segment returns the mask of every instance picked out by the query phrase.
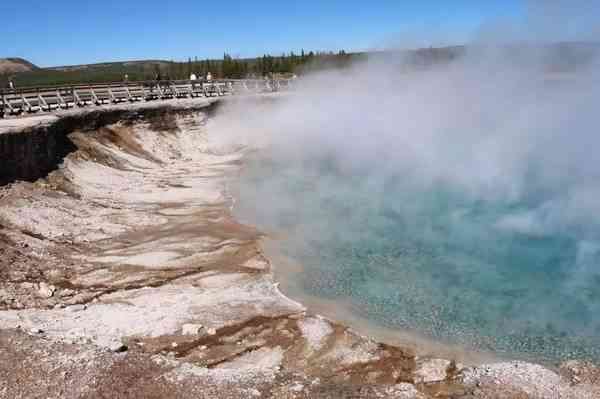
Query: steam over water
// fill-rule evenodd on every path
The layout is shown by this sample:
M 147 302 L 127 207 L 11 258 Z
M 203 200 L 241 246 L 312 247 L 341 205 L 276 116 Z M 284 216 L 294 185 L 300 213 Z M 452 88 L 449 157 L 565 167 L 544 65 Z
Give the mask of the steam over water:
M 514 215 L 525 215 L 545 201 L 543 195 L 532 192 L 528 198 L 510 203 L 494 200 L 475 200 L 442 183 L 425 189 L 415 188 L 400 176 L 389 177 L 347 175 L 339 171 L 326 159 L 321 159 L 302 169 L 268 161 L 253 161 L 244 177 L 239 212 L 269 232 L 283 233 L 279 243 L 284 254 L 303 265 L 293 285 L 311 295 L 351 303 L 354 311 L 377 324 L 393 328 L 408 329 L 432 338 L 473 348 L 548 359 L 561 359 L 567 357 L 600 357 L 600 278 L 595 270 L 599 260 L 598 244 L 576 227 L 548 234 L 517 231 L 528 227 Z M 296 199 L 285 206 L 260 206 L 266 196 L 282 194 Z
M 304 267 L 295 284 L 312 295 L 351 303 L 354 310 L 378 325 L 414 331 L 434 338 L 482 349 L 547 359 L 574 357 L 600 358 L 600 159 L 598 64 L 593 56 L 561 73 L 548 67 L 549 56 L 542 48 L 489 48 L 469 49 L 464 56 L 450 63 L 408 72 L 397 57 L 370 60 L 342 73 L 323 74 L 304 80 L 300 91 L 272 104 L 223 112 L 221 139 L 259 149 L 242 175 L 238 211 L 243 219 L 279 237 L 283 252 Z

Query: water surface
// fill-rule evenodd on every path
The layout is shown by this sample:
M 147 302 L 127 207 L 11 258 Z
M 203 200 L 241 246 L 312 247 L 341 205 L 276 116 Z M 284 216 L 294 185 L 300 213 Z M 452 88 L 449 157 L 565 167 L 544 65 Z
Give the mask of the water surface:
M 332 301 L 349 302 L 354 312 L 376 325 L 413 332 L 437 340 L 476 349 L 540 360 L 557 360 L 567 358 L 600 358 L 600 275 L 596 271 L 600 254 L 599 233 L 592 222 L 543 229 L 532 220 L 531 211 L 539 212 L 552 194 L 545 187 L 536 187 L 534 176 L 527 194 L 517 199 L 488 199 L 475 197 L 441 181 L 423 186 L 402 175 L 348 172 L 339 168 L 330 159 L 321 158 L 299 164 L 261 159 L 251 160 L 242 177 L 239 189 L 238 216 L 279 238 L 282 253 L 303 266 L 294 283 L 309 295 Z

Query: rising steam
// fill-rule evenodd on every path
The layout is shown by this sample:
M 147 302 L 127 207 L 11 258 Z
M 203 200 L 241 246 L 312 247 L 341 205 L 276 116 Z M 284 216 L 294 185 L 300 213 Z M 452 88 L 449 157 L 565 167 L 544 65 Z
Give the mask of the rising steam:
M 415 67 L 410 53 L 392 50 L 376 55 L 345 70 L 324 72 L 300 79 L 298 91 L 251 108 L 245 101 L 227 106 L 215 123 L 220 140 L 260 149 L 261 158 L 269 158 L 270 172 L 249 180 L 243 189 L 246 214 L 265 229 L 285 231 L 298 247 L 309 247 L 317 242 L 354 242 L 366 239 L 373 215 L 384 215 L 386 224 L 402 223 L 414 235 L 440 241 L 446 246 L 462 247 L 456 236 L 470 244 L 481 241 L 476 250 L 492 254 L 499 240 L 552 238 L 558 234 L 575 242 L 575 254 L 565 267 L 565 278 L 552 287 L 591 312 L 600 310 L 600 302 L 572 293 L 579 287 L 594 289 L 589 284 L 600 276 L 600 155 L 600 111 L 600 64 L 595 54 L 600 52 L 597 43 L 556 44 L 558 39 L 595 39 L 597 31 L 588 15 L 598 15 L 600 7 L 590 1 L 580 1 L 578 14 L 572 2 L 530 2 L 527 24 L 510 28 L 506 39 L 495 29 L 482 29 L 482 35 L 451 61 Z M 541 298 L 532 297 L 529 306 L 518 309 L 552 319 L 553 306 L 541 306 Z M 585 335 L 600 336 L 599 323 L 585 323 Z M 511 328 L 522 322 L 520 313 L 511 313 Z M 428 201 L 442 191 L 444 199 L 433 205 Z M 569 318 L 558 322 L 557 329 L 568 330 Z M 332 201 L 338 201 L 335 211 L 327 207 Z M 345 220 L 354 220 L 348 225 L 339 226 Z M 515 32 L 525 33 L 516 41 Z

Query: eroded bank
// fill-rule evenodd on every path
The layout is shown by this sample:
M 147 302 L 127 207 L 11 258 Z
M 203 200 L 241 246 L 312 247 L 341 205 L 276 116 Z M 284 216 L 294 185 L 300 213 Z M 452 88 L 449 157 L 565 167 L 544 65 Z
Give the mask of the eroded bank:
M 560 392 L 563 397 L 591 398 L 598 394 L 596 367 L 575 363 L 554 371 L 520 362 L 465 368 L 450 359 L 417 358 L 411 350 L 377 342 L 336 323 L 313 314 L 279 292 L 269 262 L 260 249 L 260 232 L 233 219 L 227 181 L 236 177 L 248 149 L 239 145 L 224 146 L 216 140 L 221 126 L 210 117 L 216 106 L 203 105 L 148 109 L 107 110 L 96 114 L 65 115 L 52 123 L 22 130 L 22 144 L 4 146 L 14 159 L 28 159 L 32 166 L 12 169 L 11 184 L 0 188 L 0 397 L 31 397 L 43 394 L 64 397 L 152 397 L 295 398 L 385 397 L 408 398 L 447 397 L 545 397 Z M 44 140 L 55 140 L 55 149 L 41 152 Z

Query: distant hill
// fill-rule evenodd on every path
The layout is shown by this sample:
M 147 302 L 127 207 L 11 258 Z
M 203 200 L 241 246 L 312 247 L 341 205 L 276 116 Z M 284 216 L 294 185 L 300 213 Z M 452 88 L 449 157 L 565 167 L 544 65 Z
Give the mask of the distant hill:
M 162 60 L 141 60 L 99 63 L 95 64 L 39 68 L 27 61 L 19 58 L 0 58 L 0 87 L 5 87 L 10 76 L 15 73 L 13 80 L 18 87 L 48 85 L 108 82 L 122 81 L 127 74 L 129 81 L 154 79 L 159 70 L 163 78 L 168 77 L 172 79 L 187 79 L 192 72 L 203 77 L 209 70 L 214 77 L 229 77 L 262 76 L 270 72 L 281 74 L 301 74 L 323 69 L 344 68 L 356 61 L 363 60 L 369 57 L 381 57 L 385 61 L 398 66 L 398 71 L 408 71 L 448 63 L 460 58 L 469 52 L 474 58 L 481 50 L 485 54 L 486 46 L 449 46 L 404 50 L 351 53 L 341 52 L 304 52 L 297 54 L 291 53 L 278 56 L 266 55 L 254 58 L 235 59 L 225 54 L 223 59 L 199 60 L 184 62 L 177 62 Z M 543 45 L 539 44 L 519 44 L 502 46 L 498 57 L 505 62 L 517 66 L 532 55 L 540 57 L 542 72 L 567 72 L 572 73 L 583 67 L 588 66 L 600 57 L 600 43 L 564 42 Z
M 63 85 L 83 83 L 110 82 L 121 81 L 127 74 L 130 80 L 142 80 L 153 79 L 159 69 L 164 76 L 169 71 L 174 69 L 175 65 L 182 64 L 161 60 L 141 60 L 139 61 L 109 62 L 83 65 L 61 66 L 42 68 L 31 68 L 27 69 L 23 68 L 21 73 L 14 76 L 14 81 L 17 87 L 32 86 L 55 85 Z M 8 75 L 0 73 L 0 87 L 5 86 Z
M 35 70 L 39 69 L 37 66 L 26 60 L 21 58 L 0 58 L 0 74 L 8 74 L 26 72 Z
M 132 60 L 134 61 L 111 62 L 107 62 L 91 64 L 87 64 L 67 66 L 60 66 L 44 68 L 45 70 L 52 71 L 60 71 L 64 72 L 79 71 L 106 70 L 117 68 L 120 69 L 134 68 L 149 69 L 153 69 L 157 67 L 163 68 L 167 67 L 172 61 L 160 60 Z

